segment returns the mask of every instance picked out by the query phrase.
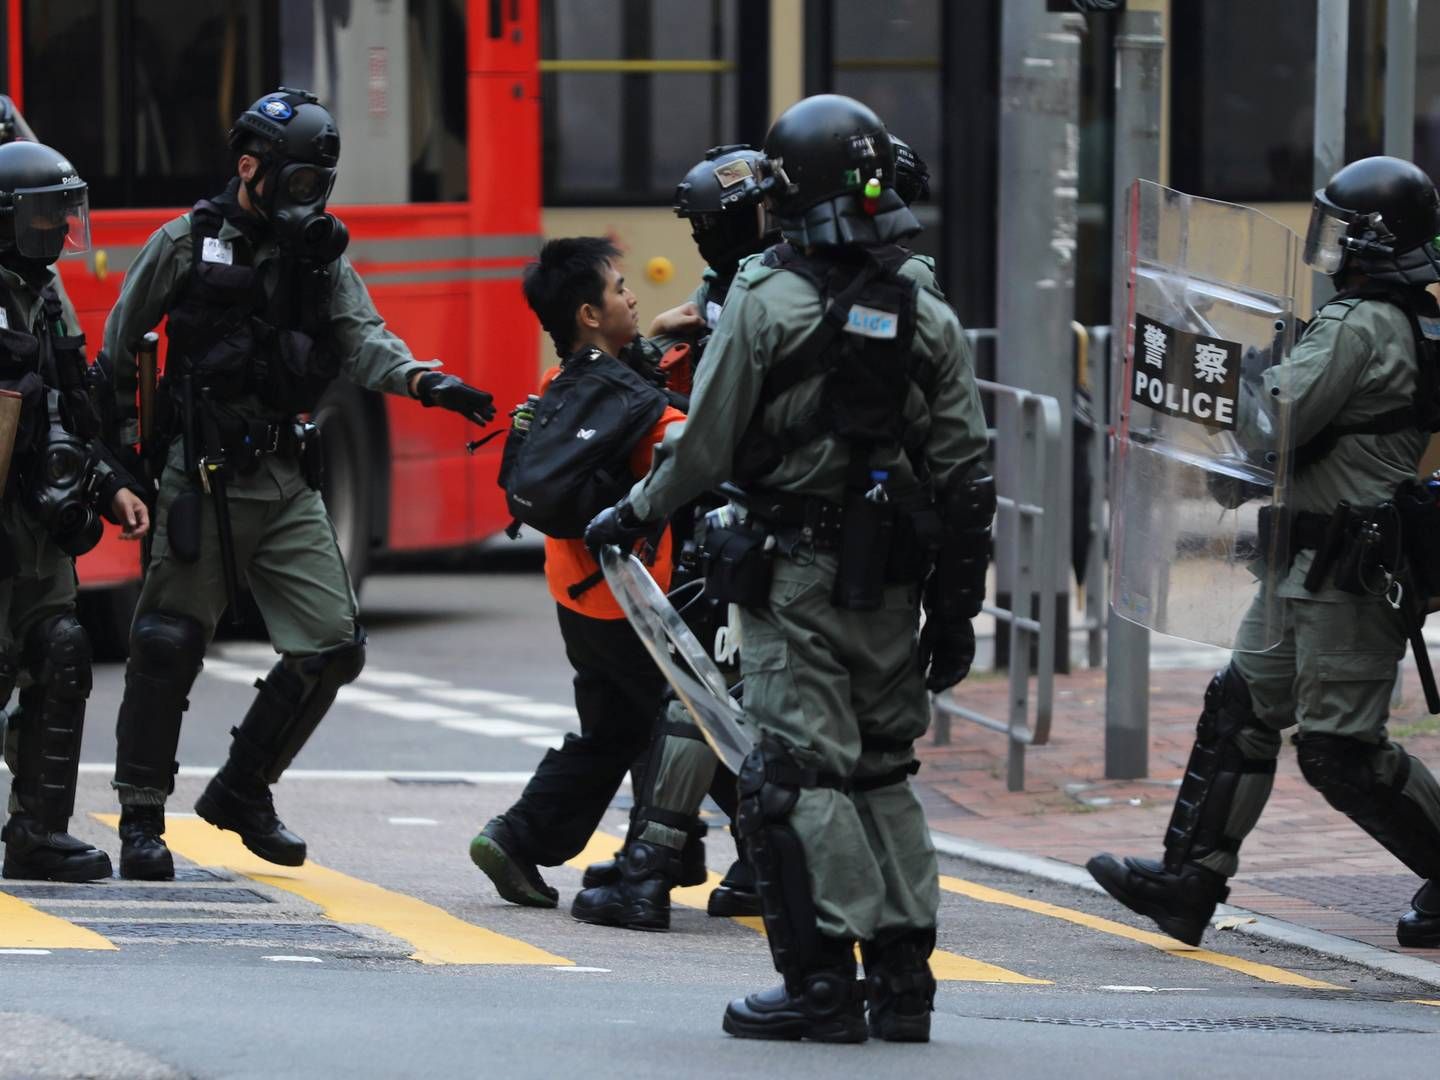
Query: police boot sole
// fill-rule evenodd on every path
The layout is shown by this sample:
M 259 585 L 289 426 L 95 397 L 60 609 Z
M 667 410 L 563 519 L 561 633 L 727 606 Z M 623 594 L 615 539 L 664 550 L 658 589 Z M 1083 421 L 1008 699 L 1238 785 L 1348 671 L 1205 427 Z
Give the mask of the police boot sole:
M 752 1020 L 739 1016 L 728 1006 L 721 1026 L 725 1032 L 738 1038 L 774 1041 L 797 1041 L 802 1039 L 819 1042 L 846 1044 L 864 1043 L 868 1037 L 866 1024 L 862 1016 L 818 1023 L 807 1018 L 789 1016 Z
M 630 904 L 614 903 L 585 909 L 577 904 L 572 904 L 571 914 L 576 920 L 589 924 L 653 932 L 667 932 L 670 928 L 670 913 L 668 909 L 659 909 L 649 904 L 634 903 Z
M 5 879 L 46 881 L 65 883 L 80 883 L 111 878 L 113 866 L 107 853 L 98 850 L 61 859 L 41 859 L 30 863 L 23 857 L 13 857 L 7 852 L 0 874 Z
M 167 849 L 163 856 L 148 855 L 128 858 L 123 848 L 120 857 L 120 878 L 130 880 L 155 881 L 169 881 L 175 879 L 173 858 Z
M 1166 934 L 1188 945 L 1199 946 L 1205 930 L 1209 927 L 1209 916 L 1199 921 L 1193 916 L 1178 915 L 1160 905 L 1135 896 L 1125 886 L 1125 878 L 1129 873 L 1122 864 L 1102 861 L 1096 856 L 1086 862 L 1086 869 L 1110 896 L 1132 911 L 1152 920 Z M 1114 867 L 1119 867 L 1120 874 L 1115 874 Z
M 247 850 L 268 862 L 278 865 L 296 867 L 303 865 L 306 861 L 307 849 L 304 845 L 270 845 L 252 832 L 248 832 L 233 818 L 228 815 L 222 805 L 207 791 L 200 796 L 194 808 L 197 815 L 215 828 L 236 833 Z
M 731 889 L 720 885 L 711 892 L 707 901 L 707 915 L 714 917 L 762 916 L 762 907 L 758 894 Z
M 472 862 L 489 878 L 501 897 L 509 902 L 523 906 L 542 908 L 554 908 L 558 906 L 558 893 L 553 890 L 542 892 L 530 882 L 511 857 L 500 845 L 482 833 L 472 840 L 469 851 Z

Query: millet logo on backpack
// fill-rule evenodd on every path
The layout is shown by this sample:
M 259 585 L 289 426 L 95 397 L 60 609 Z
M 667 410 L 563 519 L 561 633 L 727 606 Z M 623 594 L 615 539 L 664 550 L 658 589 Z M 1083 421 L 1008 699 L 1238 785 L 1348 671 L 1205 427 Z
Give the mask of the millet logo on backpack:
M 589 428 L 582 428 L 577 431 L 576 438 L 582 440 L 588 441 L 597 433 L 597 429 Z

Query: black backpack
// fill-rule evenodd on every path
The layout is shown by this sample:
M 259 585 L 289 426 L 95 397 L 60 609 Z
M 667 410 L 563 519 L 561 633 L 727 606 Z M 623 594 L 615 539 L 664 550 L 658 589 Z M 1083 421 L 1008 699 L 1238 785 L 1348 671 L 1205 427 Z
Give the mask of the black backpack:
M 627 463 L 632 449 L 660 418 L 668 403 L 664 392 L 617 359 L 592 346 L 563 361 L 561 372 L 546 387 L 535 407 L 532 422 L 523 439 L 514 431 L 507 440 L 499 476 L 510 513 L 517 521 L 555 539 L 578 539 L 593 516 L 622 498 L 635 482 Z

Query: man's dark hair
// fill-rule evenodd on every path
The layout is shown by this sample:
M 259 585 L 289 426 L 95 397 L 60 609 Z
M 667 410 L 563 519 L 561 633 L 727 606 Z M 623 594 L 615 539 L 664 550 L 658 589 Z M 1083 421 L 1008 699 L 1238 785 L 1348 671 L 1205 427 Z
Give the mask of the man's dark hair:
M 605 270 L 608 263 L 621 255 L 613 241 L 603 237 L 572 237 L 551 240 L 544 244 L 537 260 L 526 266 L 523 278 L 523 290 L 528 304 L 554 342 L 558 354 L 564 359 L 573 351 L 576 312 L 584 304 L 601 306 L 606 282 Z

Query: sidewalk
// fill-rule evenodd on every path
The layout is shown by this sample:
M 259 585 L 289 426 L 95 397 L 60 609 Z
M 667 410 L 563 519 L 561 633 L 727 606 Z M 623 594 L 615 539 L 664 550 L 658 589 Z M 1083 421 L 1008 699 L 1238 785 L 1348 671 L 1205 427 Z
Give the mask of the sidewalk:
M 1213 673 L 1201 669 L 1151 671 L 1150 778 L 1141 782 L 1104 780 L 1105 671 L 1077 667 L 1071 675 L 1058 675 L 1050 744 L 1027 749 L 1024 792 L 1005 789 L 1007 741 L 1004 736 L 956 719 L 949 746 L 916 745 L 923 766 L 916 783 L 933 829 L 960 838 L 1078 865 L 1099 851 L 1158 857 L 1176 789 L 1191 747 L 1204 689 Z M 1279 761 L 1274 790 L 1262 819 L 1242 849 L 1240 872 L 1231 882 L 1230 905 L 1395 952 L 1440 962 L 1436 951 L 1400 949 L 1394 938 L 1394 923 L 1421 882 L 1304 782 L 1287 739 Z M 1433 767 L 1440 767 L 1440 718 L 1426 715 L 1416 676 L 1407 664 L 1404 703 L 1391 717 L 1391 736 Z M 965 705 L 997 717 L 1007 714 L 1008 678 L 1004 674 L 976 673 L 959 688 Z

